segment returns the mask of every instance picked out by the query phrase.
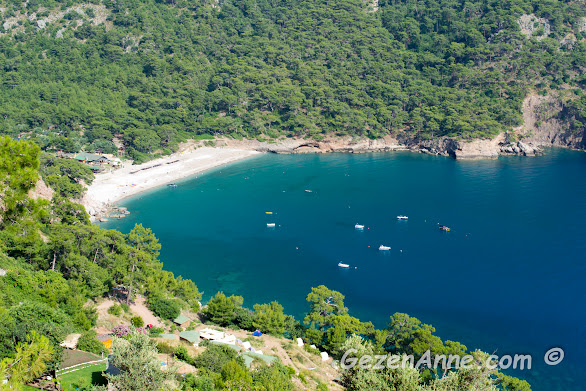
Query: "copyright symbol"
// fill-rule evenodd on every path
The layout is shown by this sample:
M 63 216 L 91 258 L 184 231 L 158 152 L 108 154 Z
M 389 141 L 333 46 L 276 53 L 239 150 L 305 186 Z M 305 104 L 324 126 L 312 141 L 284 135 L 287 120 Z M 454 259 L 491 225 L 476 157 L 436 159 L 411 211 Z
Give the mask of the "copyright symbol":
M 557 365 L 563 361 L 564 357 L 564 353 L 563 349 L 559 348 L 556 347 L 549 350 L 545 353 L 544 360 L 547 365 L 551 365 L 552 366 Z

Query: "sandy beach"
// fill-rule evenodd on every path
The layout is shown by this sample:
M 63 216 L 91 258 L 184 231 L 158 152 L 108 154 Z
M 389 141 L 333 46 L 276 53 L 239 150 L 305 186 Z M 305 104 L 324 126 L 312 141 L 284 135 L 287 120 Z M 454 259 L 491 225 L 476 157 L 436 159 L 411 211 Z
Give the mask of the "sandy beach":
M 202 147 L 194 149 L 193 144 L 187 144 L 174 154 L 139 165 L 132 165 L 127 162 L 120 168 L 104 173 L 97 174 L 93 182 L 88 188 L 81 202 L 85 207 L 90 216 L 97 217 L 101 216 L 109 207 L 125 198 L 134 196 L 142 192 L 175 182 L 213 168 L 240 160 L 259 154 L 258 151 L 233 148 L 218 148 Z

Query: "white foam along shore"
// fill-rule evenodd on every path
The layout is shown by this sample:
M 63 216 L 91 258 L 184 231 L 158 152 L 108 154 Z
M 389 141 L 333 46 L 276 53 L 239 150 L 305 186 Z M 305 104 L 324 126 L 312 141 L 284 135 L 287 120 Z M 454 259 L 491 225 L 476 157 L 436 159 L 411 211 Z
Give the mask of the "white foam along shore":
M 125 198 L 135 196 L 140 193 L 190 177 L 210 169 L 250 157 L 260 153 L 256 151 L 232 148 L 215 148 L 203 147 L 194 149 L 192 144 L 184 147 L 174 154 L 139 165 L 132 165 L 126 162 L 123 167 L 109 172 L 97 174 L 93 182 L 88 188 L 81 201 L 90 215 L 94 217 L 103 215 L 109 207 Z

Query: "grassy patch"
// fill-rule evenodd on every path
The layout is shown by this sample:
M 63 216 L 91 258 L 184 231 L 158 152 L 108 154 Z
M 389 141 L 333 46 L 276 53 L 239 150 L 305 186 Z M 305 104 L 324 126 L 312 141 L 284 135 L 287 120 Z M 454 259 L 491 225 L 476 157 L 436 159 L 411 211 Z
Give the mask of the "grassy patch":
M 93 384 L 98 385 L 106 385 L 107 381 L 102 374 L 106 369 L 106 363 L 100 363 L 83 368 L 60 376 L 58 377 L 58 381 L 62 382 L 64 391 L 73 390 Z

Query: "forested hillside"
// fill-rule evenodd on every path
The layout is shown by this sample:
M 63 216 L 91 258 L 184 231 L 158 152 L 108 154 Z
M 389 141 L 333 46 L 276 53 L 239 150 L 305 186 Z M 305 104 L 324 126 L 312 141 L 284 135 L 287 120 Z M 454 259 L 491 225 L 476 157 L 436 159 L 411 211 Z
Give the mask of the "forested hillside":
M 572 125 L 580 128 L 584 104 L 576 102 L 585 87 L 584 67 L 586 56 L 586 6 L 584 1 L 525 0 L 495 1 L 386 1 L 371 4 L 360 0 L 261 0 L 255 1 L 107 0 L 84 3 L 78 1 L 30 0 L 26 2 L 3 0 L 1 16 L 0 59 L 2 88 L 0 92 L 0 132 L 16 137 L 27 132 L 43 149 L 116 151 L 113 141 L 125 143 L 127 156 L 141 161 L 156 152 L 169 153 L 181 139 L 198 134 L 245 136 L 309 135 L 319 139 L 325 134 L 379 136 L 390 133 L 422 139 L 448 135 L 463 138 L 490 136 L 519 124 L 521 103 L 530 88 L 545 94 L 552 90 L 564 90 Z
M 338 360 L 350 349 L 367 354 L 412 355 L 414 362 L 396 369 L 380 370 L 375 367 L 342 368 L 336 389 L 363 391 L 380 390 L 448 391 L 459 390 L 496 391 L 531 391 L 528 383 L 499 372 L 487 359 L 488 353 L 472 351 L 460 343 L 439 338 L 433 327 L 405 314 L 396 313 L 390 317 L 387 327 L 379 329 L 350 315 L 342 294 L 320 285 L 307 294 L 308 312 L 302 321 L 288 315 L 279 303 L 255 304 L 252 310 L 244 306 L 244 297 L 217 292 L 200 312 L 199 301 L 202 295 L 193 282 L 165 271 L 159 257 L 161 245 L 151 230 L 137 224 L 128 234 L 91 225 L 83 208 L 65 197 L 79 190 L 80 180 L 91 181 L 93 176 L 81 163 L 65 160 L 61 163 L 46 157 L 41 161 L 39 147 L 30 141 L 14 141 L 7 137 L 0 137 L 0 291 L 0 391 L 21 390 L 22 386 L 53 369 L 63 368 L 63 342 L 72 331 L 82 334 L 77 348 L 100 354 L 105 348 L 95 337 L 99 313 L 95 305 L 114 292 L 125 292 L 126 306 L 139 295 L 145 298 L 150 309 L 162 319 L 173 320 L 183 311 L 199 312 L 198 318 L 210 325 L 251 331 L 255 330 L 290 339 L 284 343 L 292 346 L 296 337 L 305 340 L 305 351 L 321 359 L 318 353 L 325 351 Z M 138 317 L 139 325 L 127 326 L 117 324 L 108 331 L 127 340 L 113 345 L 116 366 L 124 363 L 122 375 L 107 377 L 117 390 L 235 390 L 258 391 L 327 390 L 335 384 L 328 378 L 328 385 L 319 381 L 311 389 L 305 376 L 313 378 L 314 372 L 298 373 L 291 367 L 278 363 L 248 369 L 236 351 L 225 345 L 209 345 L 194 358 L 188 353 L 185 346 L 158 345 L 148 338 L 162 333 L 164 329 L 155 327 L 145 332 L 142 318 Z M 413 365 L 425 357 L 426 353 L 437 355 L 470 356 L 478 366 L 447 369 L 445 373 L 437 368 Z M 157 353 L 174 353 L 176 358 L 197 367 L 198 371 L 185 377 L 162 371 Z M 36 197 L 34 191 L 40 177 L 50 182 L 54 192 L 51 200 Z M 106 391 L 101 387 L 81 387 L 77 390 Z M 122 311 L 121 306 L 115 303 L 110 309 Z M 166 380 L 173 380 L 177 383 L 171 386 Z

